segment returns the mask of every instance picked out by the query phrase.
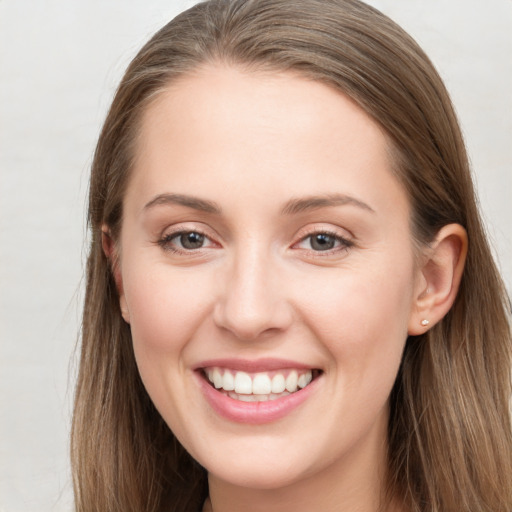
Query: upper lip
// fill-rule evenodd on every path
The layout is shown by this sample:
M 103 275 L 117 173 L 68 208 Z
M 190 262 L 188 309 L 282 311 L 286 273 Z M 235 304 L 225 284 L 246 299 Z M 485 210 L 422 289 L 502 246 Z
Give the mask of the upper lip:
M 295 361 L 291 360 L 276 358 L 263 358 L 255 360 L 242 359 L 238 358 L 220 358 L 218 359 L 211 359 L 203 361 L 193 367 L 194 370 L 217 367 L 252 373 L 288 369 L 305 369 L 303 370 L 316 369 L 313 366 Z

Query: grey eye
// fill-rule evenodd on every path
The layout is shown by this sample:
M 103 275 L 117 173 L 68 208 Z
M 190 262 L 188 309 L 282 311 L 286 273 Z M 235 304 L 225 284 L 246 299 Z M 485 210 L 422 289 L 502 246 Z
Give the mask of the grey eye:
M 316 251 L 324 251 L 332 249 L 335 247 L 337 240 L 334 236 L 324 233 L 318 233 L 310 236 L 310 244 L 312 249 Z
M 179 242 L 181 246 L 185 249 L 189 249 L 189 250 L 201 248 L 204 244 L 205 236 L 199 233 L 195 232 L 186 232 L 188 233 L 183 233 L 178 236 Z

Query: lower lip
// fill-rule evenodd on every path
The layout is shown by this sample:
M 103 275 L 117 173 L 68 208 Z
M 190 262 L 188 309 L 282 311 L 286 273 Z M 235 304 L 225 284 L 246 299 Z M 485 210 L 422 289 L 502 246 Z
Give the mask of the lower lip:
M 284 417 L 297 408 L 309 398 L 317 386 L 320 377 L 316 378 L 306 387 L 289 395 L 277 399 L 260 402 L 245 402 L 230 398 L 217 390 L 206 381 L 201 372 L 197 372 L 197 376 L 202 391 L 206 399 L 212 408 L 221 416 L 233 422 L 251 424 L 263 424 L 276 421 Z

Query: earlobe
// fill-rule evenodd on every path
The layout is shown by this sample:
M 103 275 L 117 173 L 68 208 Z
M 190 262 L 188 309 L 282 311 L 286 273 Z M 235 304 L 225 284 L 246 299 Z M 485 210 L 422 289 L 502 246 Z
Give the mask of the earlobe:
M 119 262 L 116 245 L 111 233 L 110 229 L 105 223 L 101 228 L 102 234 L 102 248 L 106 257 L 109 262 L 119 296 L 120 309 L 123 319 L 128 323 L 130 323 L 130 318 L 123 287 L 122 277 L 119 266 Z
M 450 224 L 443 227 L 438 233 L 434 241 L 429 247 L 426 253 L 425 258 L 421 266 L 408 328 L 408 335 L 419 335 L 424 333 L 447 314 L 454 302 L 460 285 L 466 257 L 468 244 L 466 231 L 460 224 Z

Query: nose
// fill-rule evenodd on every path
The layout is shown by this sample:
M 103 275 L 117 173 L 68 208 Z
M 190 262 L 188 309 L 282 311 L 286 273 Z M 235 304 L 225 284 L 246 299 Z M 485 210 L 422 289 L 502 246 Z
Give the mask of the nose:
M 292 307 L 286 296 L 286 288 L 282 273 L 268 255 L 259 253 L 255 250 L 248 250 L 243 254 L 237 255 L 221 286 L 221 290 L 214 308 L 214 321 L 219 328 L 230 332 L 239 339 L 249 341 L 284 331 L 290 326 L 293 316 Z

